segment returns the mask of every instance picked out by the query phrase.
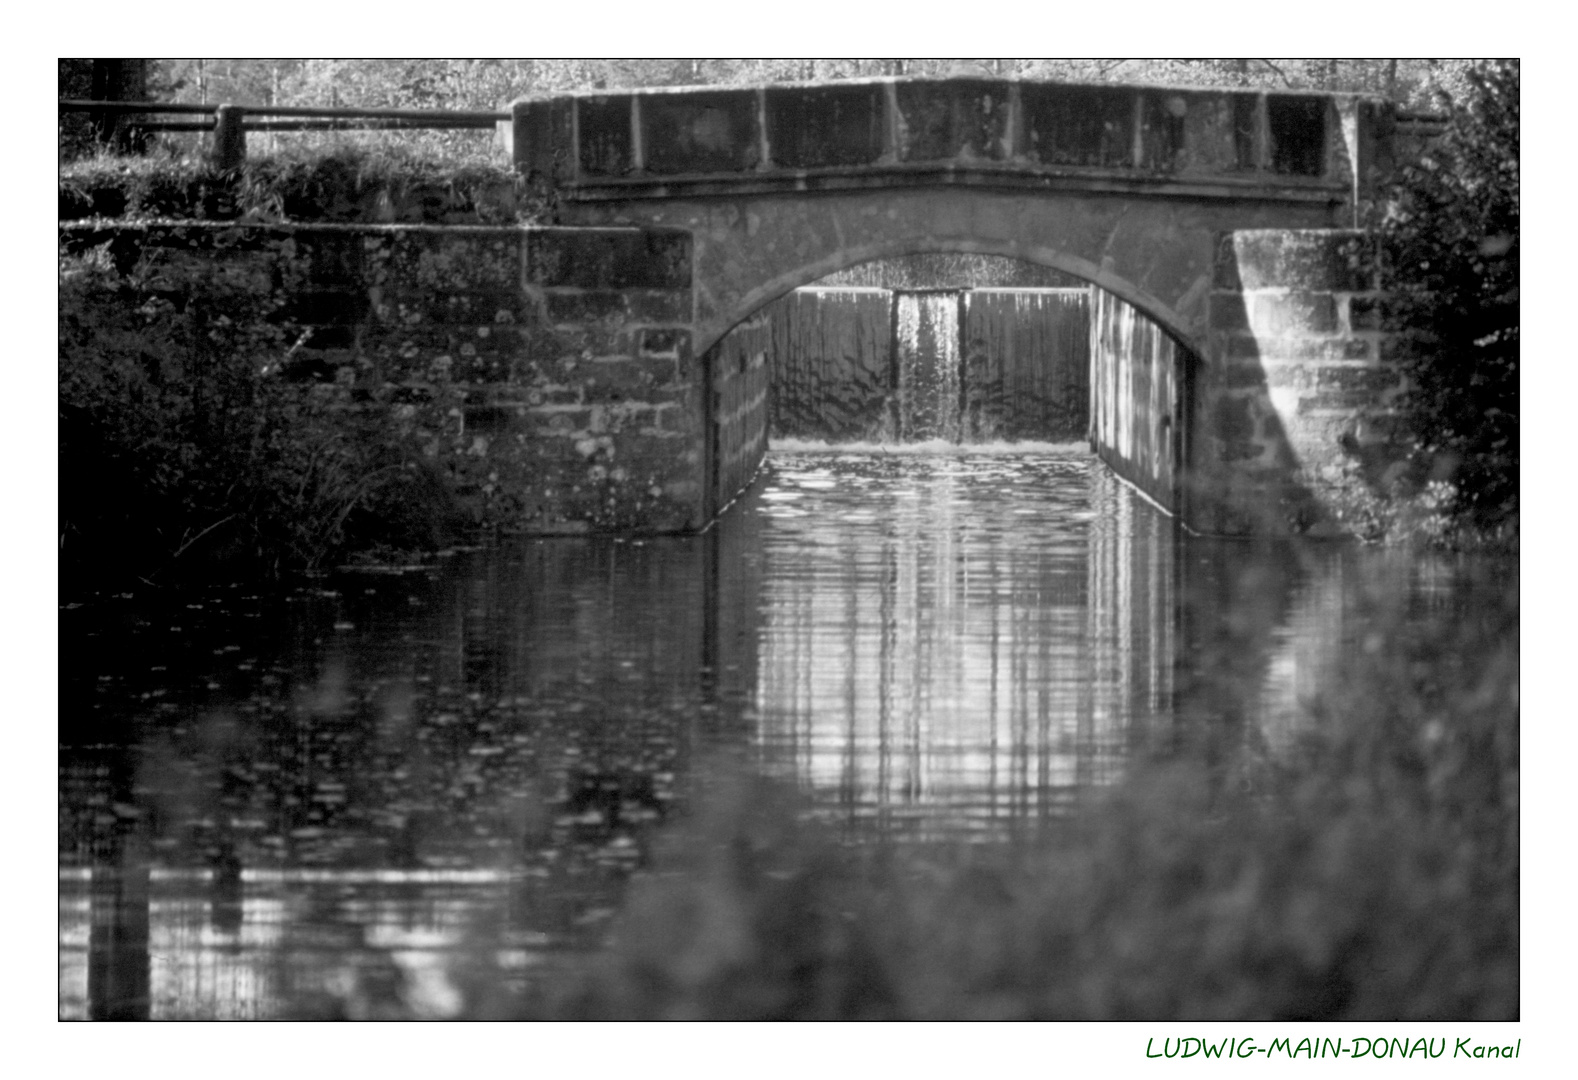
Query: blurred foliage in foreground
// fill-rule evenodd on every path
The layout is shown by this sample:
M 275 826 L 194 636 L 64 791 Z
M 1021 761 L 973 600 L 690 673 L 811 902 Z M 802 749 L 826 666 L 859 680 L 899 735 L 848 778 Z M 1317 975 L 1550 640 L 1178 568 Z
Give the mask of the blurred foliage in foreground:
M 1306 707 L 1313 722 L 1290 754 L 1267 755 L 1218 697 L 1207 694 L 1177 719 L 1175 753 L 1159 752 L 1112 788 L 1044 831 L 1001 844 L 862 840 L 809 818 L 798 796 L 762 781 L 714 792 L 635 882 L 608 954 L 534 1003 L 535 1014 L 560 1017 L 761 1019 L 1506 1020 L 1519 1016 L 1519 840 L 1518 601 L 1515 569 L 1488 591 L 1501 602 L 1464 604 L 1422 624 L 1392 576 L 1367 581 L 1352 619 L 1365 635 Z M 1222 662 L 1202 664 L 1203 672 L 1242 668 L 1246 622 L 1217 641 Z

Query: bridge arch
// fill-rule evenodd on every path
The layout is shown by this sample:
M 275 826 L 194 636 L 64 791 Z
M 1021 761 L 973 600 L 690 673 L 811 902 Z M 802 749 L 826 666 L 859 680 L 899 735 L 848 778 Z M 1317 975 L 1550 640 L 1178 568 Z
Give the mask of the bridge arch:
M 696 350 L 705 353 L 737 326 L 774 301 L 803 286 L 810 285 L 841 270 L 871 262 L 920 254 L 970 254 L 1011 258 L 1065 273 L 1105 290 L 1143 313 L 1182 345 L 1198 355 L 1204 344 L 1193 339 L 1190 325 L 1166 303 L 1117 274 L 1079 256 L 1041 245 L 987 237 L 932 238 L 921 236 L 900 236 L 831 252 L 806 265 L 789 269 L 749 290 L 697 337 Z M 713 324 L 724 327 L 721 331 L 712 328 Z
M 1193 371 L 1199 351 L 1182 319 L 1168 305 L 1114 272 L 1082 257 L 1046 246 L 995 237 L 895 233 L 864 244 L 840 246 L 737 294 L 733 309 L 725 309 L 696 340 L 705 392 L 703 460 L 709 517 L 751 479 L 768 443 L 774 360 L 768 306 L 797 289 L 851 266 L 909 255 L 957 253 L 1003 257 L 1060 271 L 1097 287 L 1107 298 L 1091 305 L 1092 344 L 1081 380 L 1090 387 L 1088 436 L 1100 459 L 1168 511 L 1184 514 L 1185 494 L 1180 485 L 1186 469 L 1195 410 Z

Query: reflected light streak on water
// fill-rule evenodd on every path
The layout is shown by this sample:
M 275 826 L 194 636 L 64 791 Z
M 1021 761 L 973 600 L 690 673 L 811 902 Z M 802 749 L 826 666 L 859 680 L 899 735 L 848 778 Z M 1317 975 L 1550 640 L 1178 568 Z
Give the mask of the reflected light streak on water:
M 1120 775 L 1129 746 L 1165 718 L 1170 696 L 1171 523 L 1109 477 L 1084 453 L 1063 449 L 1013 457 L 954 450 L 950 453 L 775 453 L 772 489 L 763 498 L 765 570 L 759 692 L 760 758 L 765 770 L 795 777 L 832 813 L 931 830 L 976 830 L 1053 812 L 1084 788 L 1110 783 Z

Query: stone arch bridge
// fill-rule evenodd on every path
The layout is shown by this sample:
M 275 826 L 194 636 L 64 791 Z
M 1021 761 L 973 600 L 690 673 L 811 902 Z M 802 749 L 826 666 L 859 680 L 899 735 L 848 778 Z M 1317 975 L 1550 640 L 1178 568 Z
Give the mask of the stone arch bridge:
M 526 100 L 515 103 L 509 135 L 516 164 L 553 202 L 561 225 L 671 230 L 686 238 L 691 290 L 690 343 L 707 382 L 707 512 L 726 501 L 753 474 L 765 437 L 760 342 L 752 343 L 753 315 L 787 291 L 855 263 L 919 252 L 965 252 L 1014 257 L 1068 272 L 1103 290 L 1097 311 L 1092 441 L 1105 460 L 1167 509 L 1203 531 L 1340 530 L 1390 441 L 1385 404 L 1397 385 L 1384 366 L 1368 260 L 1349 226 L 1391 153 L 1386 112 L 1379 103 L 1353 96 L 1035 83 L 984 78 L 869 80 L 820 85 L 635 90 Z
M 766 447 L 768 378 L 764 305 L 794 288 L 857 262 L 916 252 L 971 252 L 1014 257 L 1066 271 L 1093 283 L 1091 442 L 1104 461 L 1193 529 L 1220 533 L 1346 532 L 1397 459 L 1390 404 L 1398 389 L 1357 210 L 1394 155 L 1392 122 L 1383 103 L 1351 96 L 1037 83 L 975 78 L 583 93 L 516 101 L 505 134 L 515 163 L 551 212 L 545 226 L 249 224 L 62 225 L 66 247 L 104 244 L 154 270 L 186 260 L 233 270 L 226 280 L 285 290 L 280 311 L 302 330 L 287 370 L 314 371 L 351 408 L 380 411 L 438 466 L 479 523 L 538 533 L 701 530 L 753 477 Z

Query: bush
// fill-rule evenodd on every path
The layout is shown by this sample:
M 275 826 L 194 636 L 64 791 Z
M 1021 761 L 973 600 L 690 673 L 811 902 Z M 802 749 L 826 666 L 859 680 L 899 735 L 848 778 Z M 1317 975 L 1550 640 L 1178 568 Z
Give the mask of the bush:
M 133 574 L 150 577 L 222 567 L 225 572 L 277 573 L 286 568 L 313 567 L 352 548 L 371 546 L 430 547 L 443 541 L 454 521 L 444 488 L 415 446 L 356 407 L 347 387 L 290 381 L 279 374 L 301 334 L 281 315 L 295 261 L 289 239 L 272 242 L 274 249 L 217 260 L 139 262 L 123 275 L 114 267 L 107 247 L 59 259 L 59 359 L 60 549 L 62 577 L 68 590 Z
M 1519 261 L 1519 64 L 1515 60 L 1478 63 L 1466 73 L 1467 90 L 1457 99 L 1439 92 L 1439 104 L 1450 116 L 1446 135 L 1417 161 L 1399 171 L 1380 221 L 1393 329 L 1400 333 L 1401 360 L 1411 386 L 1403 408 L 1417 445 L 1416 464 L 1420 479 L 1452 485 L 1452 515 L 1478 529 L 1516 532 L 1518 508 Z
M 433 224 L 497 224 L 533 221 L 541 211 L 526 199 L 520 177 L 496 155 L 442 156 L 398 145 L 373 151 L 351 142 L 326 150 L 285 152 L 248 158 L 238 170 L 220 171 L 204 158 L 98 156 L 62 165 L 58 181 L 59 216 L 62 221 L 94 217 L 212 220 L 339 222 L 395 222 Z
M 1430 624 L 1421 623 L 1410 599 L 1381 575 L 1366 582 L 1354 616 L 1381 647 L 1348 653 L 1309 708 L 1314 720 L 1288 752 L 1272 755 L 1208 696 L 1179 711 L 1176 753 L 1136 760 L 1128 775 L 1065 818 L 1001 843 L 917 842 L 841 830 L 811 819 L 797 795 L 760 780 L 713 793 L 634 881 L 608 953 L 575 978 L 562 979 L 534 1005 L 541 1015 L 573 1018 L 1199 1020 L 1508 1020 L 1519 1016 L 1518 582 L 1499 581 Z M 1442 664 L 1442 655 L 1473 658 L 1464 664 Z

